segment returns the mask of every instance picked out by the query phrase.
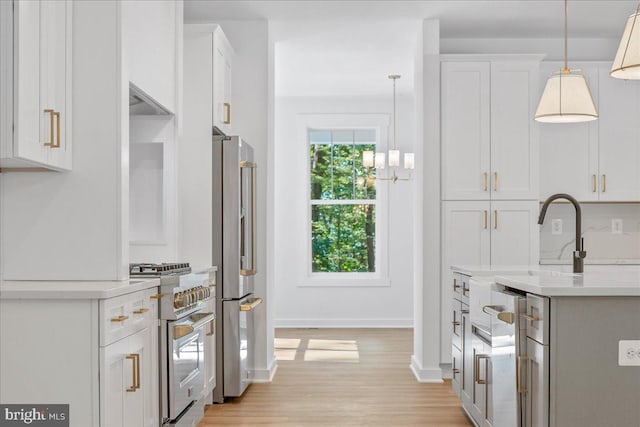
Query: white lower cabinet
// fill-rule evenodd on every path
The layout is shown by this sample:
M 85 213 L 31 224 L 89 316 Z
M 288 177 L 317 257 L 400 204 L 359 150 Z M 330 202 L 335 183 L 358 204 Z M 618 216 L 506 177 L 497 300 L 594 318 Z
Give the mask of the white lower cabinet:
M 69 404 L 69 427 L 157 427 L 159 423 L 158 336 L 156 287 L 108 299 L 45 298 L 35 299 L 0 299 L 0 394 L 3 403 L 36 403 Z M 21 320 L 16 328 L 16 318 Z
M 527 338 L 527 392 L 525 395 L 525 404 L 523 416 L 523 423 L 524 427 L 548 427 L 549 421 L 549 346 L 541 344 L 531 338 Z

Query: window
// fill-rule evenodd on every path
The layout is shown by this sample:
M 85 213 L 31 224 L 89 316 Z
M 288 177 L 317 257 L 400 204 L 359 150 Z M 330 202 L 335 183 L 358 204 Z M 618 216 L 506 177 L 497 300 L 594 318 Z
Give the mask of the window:
M 362 153 L 366 150 L 375 151 L 377 133 L 375 129 L 332 130 L 320 129 L 309 129 L 308 134 L 309 141 L 310 181 L 311 249 L 311 273 L 376 273 L 379 260 L 376 255 L 376 201 L 377 195 L 374 176 L 375 170 L 367 171 L 362 164 Z

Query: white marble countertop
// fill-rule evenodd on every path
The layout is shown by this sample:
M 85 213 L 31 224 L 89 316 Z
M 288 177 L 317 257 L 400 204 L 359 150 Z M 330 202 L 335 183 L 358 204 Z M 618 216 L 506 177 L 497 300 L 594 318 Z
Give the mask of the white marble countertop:
M 121 281 L 0 281 L 0 299 L 103 299 L 110 298 L 146 289 L 159 286 L 161 281 L 157 278 L 143 278 L 141 279 L 129 279 Z
M 544 296 L 640 296 L 640 265 L 585 265 L 585 273 L 579 274 L 572 274 L 572 265 L 531 265 L 509 266 L 466 265 L 454 265 L 450 268 L 455 272 L 488 279 L 501 285 Z
M 617 270 L 611 269 L 607 271 L 589 271 L 579 274 L 540 271 L 536 274 L 518 275 L 496 275 L 495 280 L 497 284 L 544 296 L 640 296 L 640 270 Z

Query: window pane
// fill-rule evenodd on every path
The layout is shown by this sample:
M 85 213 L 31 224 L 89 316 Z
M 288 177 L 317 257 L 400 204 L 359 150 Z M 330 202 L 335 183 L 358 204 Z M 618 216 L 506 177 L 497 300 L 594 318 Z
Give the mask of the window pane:
M 354 199 L 354 152 L 353 145 L 333 145 L 333 183 L 334 199 L 345 200 Z
M 369 144 L 365 145 L 354 145 L 354 155 L 355 177 L 356 182 L 354 198 L 358 200 L 369 199 L 376 199 L 376 195 L 375 178 L 375 168 L 370 168 L 367 176 L 367 169 L 362 165 L 363 153 L 365 151 L 375 151 L 375 144 Z
M 320 200 L 333 199 L 332 176 L 332 170 L 331 166 L 332 160 L 332 145 L 311 145 L 310 151 L 311 190 L 311 200 Z
M 355 205 L 312 205 L 312 272 L 375 272 L 375 205 Z

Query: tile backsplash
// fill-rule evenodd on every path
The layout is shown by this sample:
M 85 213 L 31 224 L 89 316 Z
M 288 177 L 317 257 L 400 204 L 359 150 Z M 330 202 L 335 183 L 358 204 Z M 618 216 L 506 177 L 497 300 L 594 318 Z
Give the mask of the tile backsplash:
M 611 263 L 621 263 L 640 264 L 640 203 L 630 203 L 628 204 L 582 204 L 582 235 L 587 253 L 586 264 Z M 573 251 L 575 247 L 575 212 L 573 206 L 567 203 L 554 203 L 548 209 L 544 224 L 541 228 L 540 243 L 540 263 L 571 263 Z M 552 233 L 553 219 L 562 221 L 560 234 Z M 558 232 L 558 221 L 556 221 L 556 233 Z

